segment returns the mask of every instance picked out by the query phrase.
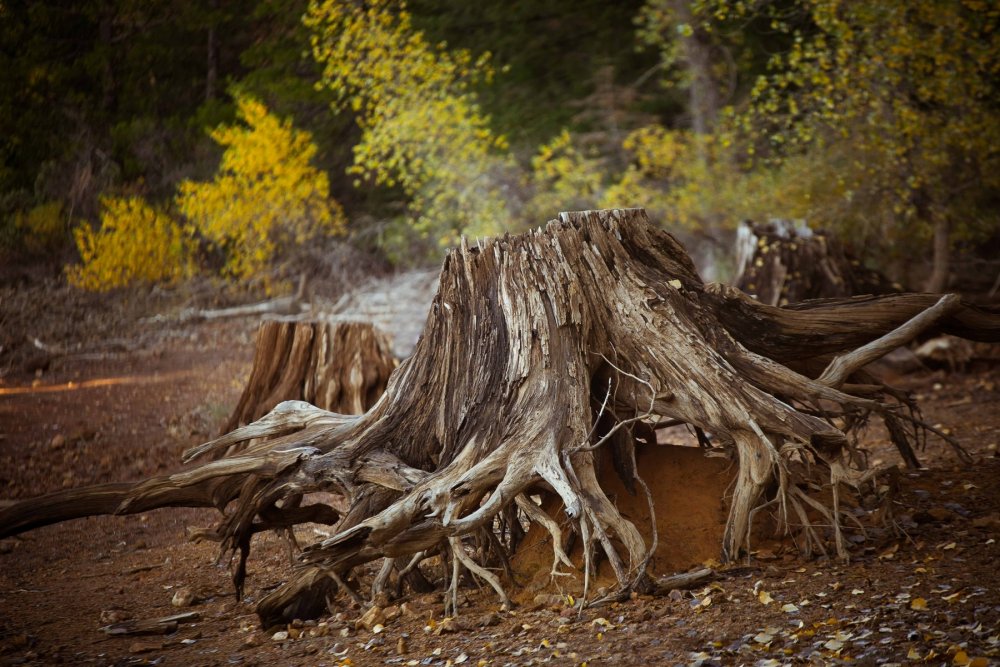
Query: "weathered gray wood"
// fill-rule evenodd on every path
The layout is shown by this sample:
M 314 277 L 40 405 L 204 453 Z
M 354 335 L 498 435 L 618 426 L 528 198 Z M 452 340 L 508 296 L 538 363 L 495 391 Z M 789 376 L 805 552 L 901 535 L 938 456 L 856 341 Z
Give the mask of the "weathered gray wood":
M 171 634 L 177 630 L 180 623 L 200 620 L 200 612 L 187 612 L 156 619 L 138 619 L 125 621 L 104 626 L 100 630 L 110 636 L 125 636 Z
M 343 414 L 360 414 L 372 406 L 384 391 L 388 378 L 395 366 L 389 338 L 369 323 L 344 321 L 333 322 L 292 319 L 270 319 L 261 322 L 258 331 L 252 370 L 239 401 L 223 432 L 229 432 L 260 419 L 283 401 L 303 400 L 325 410 Z
M 866 469 L 850 454 L 848 435 L 817 415 L 847 416 L 854 429 L 898 399 L 882 386 L 862 381 L 834 387 L 798 373 L 783 364 L 793 360 L 827 360 L 895 330 L 938 300 L 936 295 L 904 295 L 806 304 L 793 309 L 765 306 L 736 290 L 703 284 L 687 254 L 673 237 L 650 224 L 641 209 L 569 213 L 533 232 L 462 245 L 447 256 L 424 332 L 412 355 L 390 377 L 384 395 L 361 416 L 338 415 L 300 401 L 286 401 L 258 421 L 189 452 L 190 458 L 246 444 L 239 452 L 174 475 L 155 478 L 116 492 L 118 513 L 186 503 L 212 503 L 225 513 L 210 535 L 241 554 L 234 579 L 239 587 L 252 535 L 267 524 L 284 525 L 307 516 L 333 517 L 334 508 L 292 512 L 298 500 L 313 492 L 331 492 L 348 504 L 333 535 L 308 546 L 301 557 L 311 567 L 270 596 L 261 618 L 281 615 L 325 573 L 339 577 L 361 564 L 383 558 L 401 562 L 441 553 L 450 563 L 451 600 L 463 567 L 503 593 L 499 580 L 486 577 L 481 558 L 511 544 L 499 537 L 491 548 L 455 554 L 512 513 L 551 529 L 563 523 L 523 500 L 539 487 L 558 494 L 570 525 L 584 546 L 584 601 L 596 551 L 601 550 L 623 591 L 653 589 L 646 571 L 651 546 L 638 527 L 621 514 L 598 481 L 594 449 L 607 443 L 626 459 L 637 442 L 621 440 L 671 419 L 708 431 L 738 462 L 722 558 L 735 559 L 750 540 L 753 513 L 762 503 L 764 488 L 774 485 L 778 520 L 806 551 L 847 552 L 840 525 L 843 497 L 879 471 Z M 939 329 L 989 340 L 1000 340 L 1000 312 L 960 304 L 937 320 Z M 40 507 L 29 501 L 0 511 L 0 537 L 36 525 L 24 518 Z M 643 471 L 625 465 L 621 469 L 644 490 Z M 561 549 L 553 549 L 553 572 L 568 565 Z M 816 522 L 834 529 L 833 546 L 820 535 Z M 259 365 L 270 373 L 278 362 L 263 354 Z M 833 488 L 833 502 L 811 490 Z M 81 515 L 50 499 L 48 506 Z M 293 336 L 280 349 L 293 350 Z
M 685 590 L 702 585 L 713 580 L 718 576 L 716 571 L 710 568 L 700 568 L 689 572 L 680 573 L 655 579 L 654 584 L 657 593 L 664 593 L 674 590 Z

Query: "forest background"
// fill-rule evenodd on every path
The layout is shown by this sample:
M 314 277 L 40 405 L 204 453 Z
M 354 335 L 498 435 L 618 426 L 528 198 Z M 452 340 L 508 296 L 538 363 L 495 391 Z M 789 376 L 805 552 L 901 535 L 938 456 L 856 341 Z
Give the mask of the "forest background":
M 684 240 L 711 278 L 725 278 L 732 231 L 740 220 L 794 219 L 836 234 L 862 260 L 910 288 L 987 290 L 996 274 L 976 268 L 1000 254 L 1000 5 L 987 1 L 713 0 L 480 0 L 476 2 L 352 0 L 87 0 L 45 3 L 2 0 L 0 4 L 0 251 L 4 264 L 43 263 L 81 289 L 106 290 L 134 284 L 174 284 L 205 274 L 274 292 L 287 289 L 303 251 L 349 257 L 353 252 L 403 267 L 433 262 L 462 235 L 478 237 L 533 228 L 563 210 L 640 205 Z

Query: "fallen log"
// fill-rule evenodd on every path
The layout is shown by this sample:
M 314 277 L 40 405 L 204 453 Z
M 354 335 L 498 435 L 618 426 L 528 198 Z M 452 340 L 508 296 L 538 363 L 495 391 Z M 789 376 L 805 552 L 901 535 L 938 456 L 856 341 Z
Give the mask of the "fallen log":
M 252 535 L 269 527 L 285 527 L 309 520 L 338 521 L 334 533 L 304 549 L 301 570 L 257 607 L 265 625 L 318 605 L 317 582 L 344 582 L 359 566 L 381 559 L 382 565 L 369 590 L 381 594 L 394 571 L 400 579 L 433 555 L 448 566 L 446 610 L 455 613 L 458 584 L 465 570 L 492 587 L 505 604 L 507 583 L 490 568 L 502 566 L 527 523 L 538 523 L 553 536 L 553 576 L 574 564 L 566 556 L 560 522 L 529 498 L 538 489 L 560 498 L 562 519 L 583 549 L 582 601 L 591 600 L 589 586 L 599 553 L 613 572 L 617 594 L 656 590 L 647 569 L 658 540 L 623 515 L 598 481 L 596 450 L 613 447 L 617 474 L 655 509 L 649 485 L 657 483 L 635 464 L 635 447 L 655 447 L 654 426 L 670 419 L 711 433 L 713 448 L 737 462 L 720 557 L 732 561 L 749 547 L 755 511 L 773 507 L 776 524 L 807 554 L 849 555 L 843 524 L 856 494 L 877 495 L 876 475 L 854 451 L 854 434 L 870 417 L 899 419 L 905 438 L 917 432 L 893 392 L 875 382 L 854 380 L 851 371 L 872 352 L 848 353 L 880 338 L 876 351 L 885 352 L 916 328 L 985 340 L 1000 340 L 1000 312 L 950 299 L 916 324 L 906 324 L 940 301 L 937 295 L 908 294 L 817 302 L 788 309 L 765 305 L 732 288 L 703 284 L 684 248 L 637 209 L 566 213 L 537 231 L 462 245 L 447 256 L 425 329 L 413 353 L 391 376 L 384 395 L 364 415 L 341 415 L 299 401 L 284 401 L 262 418 L 188 452 L 187 462 L 243 445 L 222 458 L 126 487 L 100 488 L 92 510 L 126 514 L 171 505 L 215 505 L 223 515 L 211 532 L 226 550 L 241 551 L 233 578 L 239 590 Z M 60 502 L 65 492 L 0 509 L 0 537 L 81 514 Z M 343 515 L 319 500 L 308 503 L 314 492 L 332 492 L 349 501 Z M 809 360 L 828 373 L 802 374 L 784 365 Z M 87 499 L 86 489 L 73 491 L 75 499 Z

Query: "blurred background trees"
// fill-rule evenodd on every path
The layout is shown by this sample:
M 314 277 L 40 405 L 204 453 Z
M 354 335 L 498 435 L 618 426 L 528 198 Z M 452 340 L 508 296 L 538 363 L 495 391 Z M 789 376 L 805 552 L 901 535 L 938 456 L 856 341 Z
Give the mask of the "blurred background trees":
M 796 218 L 836 235 L 856 256 L 911 287 L 987 289 L 994 279 L 981 262 L 1000 255 L 1000 94 L 1000 6 L 976 0 L 931 0 L 860 3 L 843 0 L 624 0 L 484 0 L 480 2 L 355 0 L 84 0 L 74 3 L 0 3 L 0 251 L 6 263 L 42 262 L 66 271 L 73 284 L 97 290 L 137 283 L 177 282 L 199 271 L 267 284 L 274 263 L 307 240 L 347 234 L 344 242 L 404 265 L 431 262 L 460 237 L 524 230 L 567 208 L 642 205 L 687 242 L 710 276 L 725 277 L 731 232 L 742 219 Z

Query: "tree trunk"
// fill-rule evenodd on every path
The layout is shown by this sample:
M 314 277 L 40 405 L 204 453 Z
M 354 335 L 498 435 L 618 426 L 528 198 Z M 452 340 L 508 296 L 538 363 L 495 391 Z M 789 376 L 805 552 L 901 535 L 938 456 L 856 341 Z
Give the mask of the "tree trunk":
M 216 97 L 216 87 L 218 75 L 218 55 L 219 51 L 217 38 L 216 27 L 218 4 L 218 0 L 210 0 L 209 5 L 211 12 L 210 24 L 208 26 L 207 34 L 206 57 L 206 71 L 205 102 L 209 103 Z
M 369 323 L 309 321 L 294 319 L 270 319 L 261 322 L 258 330 L 253 365 L 250 376 L 236 407 L 223 431 L 228 432 L 257 420 L 269 412 L 282 401 L 293 400 L 305 401 L 321 409 L 344 414 L 361 414 L 371 407 L 384 392 L 389 376 L 396 366 L 388 337 Z
M 698 136 L 710 133 L 714 127 L 720 104 L 718 87 L 713 72 L 712 46 L 708 37 L 698 25 L 692 13 L 689 0 L 673 0 L 672 5 L 677 25 L 686 25 L 691 29 L 692 33 L 681 37 L 683 53 L 689 76 L 689 107 L 692 129 Z
M 943 215 L 937 215 L 935 219 L 933 239 L 933 256 L 932 271 L 925 288 L 928 293 L 943 293 L 947 288 L 950 276 L 950 225 L 948 219 Z
M 334 535 L 308 546 L 300 558 L 308 565 L 257 608 L 265 623 L 300 612 L 318 580 L 338 582 L 360 564 L 385 559 L 371 590 L 380 595 L 395 569 L 401 578 L 427 556 L 441 555 L 452 563 L 446 608 L 453 613 L 462 568 L 493 587 L 506 604 L 505 583 L 488 568 L 504 563 L 524 520 L 544 526 L 561 545 L 560 523 L 529 499 L 537 488 L 556 494 L 584 552 L 582 600 L 591 601 L 588 586 L 599 549 L 618 582 L 612 596 L 655 588 L 647 572 L 653 544 L 618 509 L 597 480 L 596 449 L 611 446 L 619 452 L 620 473 L 654 505 L 644 472 L 635 466 L 634 447 L 651 445 L 648 429 L 666 417 L 712 432 L 717 452 L 739 461 L 720 555 L 736 559 L 751 539 L 752 512 L 763 503 L 775 507 L 779 523 L 805 553 L 828 552 L 847 557 L 840 514 L 850 511 L 852 493 L 878 488 L 864 483 L 875 475 L 853 451 L 853 433 L 870 416 L 893 414 L 911 434 L 916 428 L 907 411 L 893 411 L 894 394 L 881 385 L 856 382 L 853 371 L 925 330 L 937 330 L 984 340 L 1000 340 L 1000 312 L 963 304 L 956 297 L 909 294 L 818 302 L 794 310 L 762 305 L 733 288 L 703 284 L 687 254 L 672 236 L 649 224 L 644 211 L 637 209 L 570 213 L 533 232 L 462 245 L 447 256 L 426 326 L 412 356 L 395 369 L 382 398 L 364 415 L 346 416 L 290 400 L 255 422 L 187 452 L 188 461 L 249 441 L 240 453 L 132 485 L 98 487 L 90 510 L 132 513 L 170 505 L 215 505 L 224 514 L 214 530 L 200 532 L 241 553 L 234 579 L 239 587 L 252 535 L 264 529 L 338 518 L 336 511 L 319 500 L 302 506 L 288 501 L 313 492 L 335 492 L 350 501 Z M 0 511 L 0 537 L 81 514 L 63 501 L 87 499 L 86 489 L 23 502 Z M 798 374 L 782 364 L 795 359 L 833 361 L 817 379 Z M 571 565 L 554 548 L 553 572 Z

